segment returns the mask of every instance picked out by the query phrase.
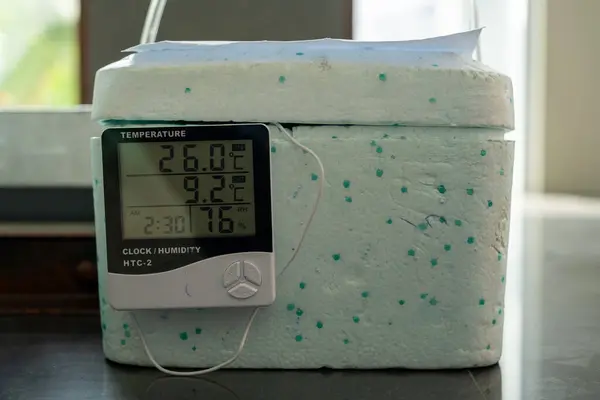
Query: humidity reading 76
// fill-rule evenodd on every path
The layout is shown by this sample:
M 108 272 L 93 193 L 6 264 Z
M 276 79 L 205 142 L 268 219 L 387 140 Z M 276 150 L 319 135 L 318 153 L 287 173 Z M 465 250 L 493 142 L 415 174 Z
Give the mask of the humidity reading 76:
M 143 238 L 162 238 L 207 237 L 224 235 L 231 236 L 250 236 L 255 234 L 254 176 L 252 145 L 252 140 L 230 140 L 223 141 L 124 143 L 119 145 L 119 155 L 123 226 L 123 237 L 128 239 Z

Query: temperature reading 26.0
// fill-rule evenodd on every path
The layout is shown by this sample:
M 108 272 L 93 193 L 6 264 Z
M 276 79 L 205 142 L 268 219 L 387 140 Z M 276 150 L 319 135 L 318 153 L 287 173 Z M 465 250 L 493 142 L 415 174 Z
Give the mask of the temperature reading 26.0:
M 208 145 L 208 154 L 199 154 L 199 151 L 205 151 L 205 145 L 200 147 L 196 144 L 186 144 L 177 146 L 181 154 L 176 156 L 176 144 L 164 144 L 159 147 L 164 150 L 164 155 L 158 161 L 159 171 L 165 173 L 171 173 L 178 167 L 172 165 L 174 162 L 182 164 L 179 167 L 185 172 L 191 172 L 206 171 L 217 172 L 224 171 L 226 167 L 226 153 L 225 144 L 221 143 L 214 143 Z M 244 156 L 245 148 L 244 144 L 231 145 L 231 150 L 227 156 L 232 160 L 234 170 L 244 170 L 241 160 Z
M 222 141 L 122 143 L 119 148 L 121 180 L 121 194 L 123 210 L 123 236 L 127 238 L 174 237 L 246 236 L 255 235 L 254 172 L 252 140 L 225 140 Z

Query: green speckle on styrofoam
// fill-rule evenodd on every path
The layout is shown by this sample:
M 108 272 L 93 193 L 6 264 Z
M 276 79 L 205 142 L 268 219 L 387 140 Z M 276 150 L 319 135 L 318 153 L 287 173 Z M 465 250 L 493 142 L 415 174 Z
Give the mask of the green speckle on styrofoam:
M 488 344 L 486 348 L 486 350 L 490 350 L 491 349 L 491 345 Z
M 376 172 L 376 176 L 378 177 L 382 177 L 382 176 L 384 172 L 382 169 L 377 169 Z
M 187 332 L 181 332 L 179 335 L 180 339 L 183 341 L 184 341 L 188 340 L 188 336 Z
M 122 344 L 120 345 L 125 345 L 126 344 L 126 340 L 125 339 L 121 339 L 120 343 Z
M 322 329 L 323 327 L 323 323 L 321 321 L 317 321 L 316 326 L 318 329 Z
M 282 75 L 283 76 L 279 76 L 278 80 L 281 84 L 285 83 L 286 79 L 286 77 Z
M 501 278 L 501 282 L 504 283 L 505 283 L 505 276 L 502 276 Z
M 295 309 L 295 304 L 291 303 L 288 303 L 286 307 L 288 311 L 291 311 Z
M 371 146 L 373 147 L 377 146 L 377 144 L 375 140 L 372 140 L 370 143 Z
M 318 180 L 318 175 L 314 173 L 312 173 L 311 176 L 311 180 L 314 181 Z
M 198 335 L 202 333 L 202 329 L 200 328 L 195 328 L 195 333 Z
M 492 321 L 492 325 L 496 325 L 497 321 L 498 320 L 494 319 Z
M 123 324 L 123 329 L 125 330 L 129 329 L 129 325 L 126 323 Z
M 351 183 L 349 180 L 344 180 L 343 183 L 343 187 L 347 189 L 348 188 L 350 187 Z
M 275 146 L 271 146 L 271 153 L 276 153 L 276 149 L 277 150 Z
M 475 242 L 475 238 L 471 236 L 467 238 L 467 243 L 469 244 L 473 244 Z
M 455 222 L 455 225 L 459 227 L 462 226 L 462 221 L 458 219 L 457 219 L 453 222 Z
M 486 150 L 482 149 L 480 153 L 481 156 L 486 156 L 487 152 Z
M 431 304 L 429 305 L 435 306 L 437 305 L 439 301 L 434 297 L 432 297 L 429 302 Z
M 363 291 L 361 294 L 362 297 L 365 298 L 369 297 L 369 292 L 367 291 Z
M 184 91 L 187 95 L 188 94 L 191 93 L 191 89 L 192 88 L 186 87 Z
M 474 193 L 474 189 L 470 188 L 467 188 L 466 191 L 467 195 L 472 196 Z
M 386 221 L 386 223 L 391 225 L 393 222 L 394 221 L 390 218 L 389 217 Z
M 438 101 L 437 100 L 435 97 L 432 97 L 428 99 L 429 103 L 434 104 Z
M 198 348 L 194 345 L 192 348 L 192 351 L 196 351 L 197 349 Z
M 350 340 L 349 342 L 349 339 L 345 338 L 343 341 L 343 342 L 345 345 L 349 344 Z
M 304 289 L 306 287 L 306 283 L 304 282 L 300 282 L 299 284 L 299 288 L 302 289 Z
M 358 323 L 360 322 L 360 318 L 357 316 L 353 316 L 353 318 L 352 318 L 354 323 Z
M 385 82 L 387 79 L 387 75 L 385 73 L 381 73 L 378 75 L 378 79 L 383 82 Z
M 442 217 L 439 217 L 439 222 L 447 225 L 447 221 L 445 217 L 444 216 L 440 216 Z
M 353 200 L 351 196 L 345 196 L 345 202 L 350 203 L 352 203 Z
M 433 67 L 437 67 L 440 65 L 436 64 L 432 64 Z
M 301 342 L 303 340 L 303 336 L 299 334 L 295 336 L 295 341 L 297 342 Z
M 341 255 L 338 253 L 334 254 L 333 253 L 332 257 L 334 261 L 339 261 L 341 259 Z
M 106 331 L 107 327 L 108 326 L 104 323 L 102 323 L 102 330 L 105 331 Z
M 438 259 L 436 258 L 432 258 L 430 261 L 432 267 L 434 267 L 438 265 Z
M 499 261 L 503 260 L 502 259 L 502 253 L 498 252 L 497 255 L 498 262 Z
M 427 223 L 421 223 L 417 225 L 417 228 L 422 231 L 425 231 L 428 227 Z
M 376 150 L 377 153 L 382 153 L 383 150 L 381 146 L 378 146 Z
M 401 192 L 403 193 L 407 193 L 408 191 L 407 187 L 406 186 L 402 186 L 401 188 Z
M 444 246 L 444 250 L 447 251 L 451 251 L 452 246 L 449 244 L 445 244 Z
M 502 309 L 501 307 L 498 311 L 498 314 L 501 315 L 502 315 L 503 310 Z
M 299 317 L 301 317 L 304 313 L 305 312 L 301 309 L 299 307 L 296 311 L 296 315 Z
M 125 337 L 127 338 L 131 337 L 131 332 L 128 330 L 127 329 L 124 333 Z
M 301 56 L 305 54 L 302 52 L 297 52 L 296 54 L 297 56 Z
M 397 302 L 401 305 L 404 305 L 406 303 L 405 300 L 402 299 Z
M 499 172 L 500 175 L 503 176 L 505 175 L 505 172 L 503 168 L 501 168 Z
M 427 298 L 428 294 L 429 293 L 421 293 L 420 296 L 420 298 L 424 300 L 425 299 Z
M 447 191 L 444 185 L 442 184 L 440 185 L 438 185 L 437 190 L 442 194 L 443 194 Z
M 333 134 L 331 138 L 334 139 L 338 139 L 338 136 L 334 135 Z
M 389 134 L 387 134 L 387 133 L 383 135 L 384 140 L 385 139 L 390 137 Z
M 493 204 L 492 200 L 488 200 L 487 203 L 488 208 L 492 207 L 493 205 Z
M 413 257 L 414 257 L 416 253 L 414 249 L 409 249 L 408 252 L 408 256 Z
M 484 298 L 480 298 L 479 301 L 479 305 L 481 306 L 485 305 L 485 300 Z

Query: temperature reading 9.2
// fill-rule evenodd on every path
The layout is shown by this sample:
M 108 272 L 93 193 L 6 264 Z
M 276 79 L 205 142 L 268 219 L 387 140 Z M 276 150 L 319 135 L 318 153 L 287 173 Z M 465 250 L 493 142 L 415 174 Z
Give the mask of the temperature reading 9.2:
M 120 144 L 119 151 L 121 178 L 121 193 L 123 212 L 123 238 L 145 238 L 233 236 L 250 236 L 255 234 L 254 174 L 252 146 L 252 140 L 221 141 L 126 143 Z

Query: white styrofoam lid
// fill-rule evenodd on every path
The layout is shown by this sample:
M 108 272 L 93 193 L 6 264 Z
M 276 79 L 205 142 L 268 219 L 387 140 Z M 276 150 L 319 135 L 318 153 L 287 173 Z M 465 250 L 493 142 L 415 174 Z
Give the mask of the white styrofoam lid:
M 420 40 L 384 42 L 366 42 L 332 39 L 297 41 L 213 42 L 161 42 L 135 46 L 124 51 L 132 54 L 98 71 L 94 96 L 93 117 L 98 120 L 129 120 L 245 121 L 340 124 L 401 124 L 459 126 L 490 126 L 508 129 L 513 128 L 512 89 L 510 79 L 473 60 L 471 56 L 477 44 L 481 29 L 452 35 Z M 423 97 L 426 101 L 419 103 L 418 97 Z
M 134 46 L 122 51 L 133 53 L 151 53 L 158 58 L 178 58 L 185 60 L 184 55 L 194 54 L 200 57 L 205 56 L 208 52 L 213 56 L 219 55 L 228 56 L 247 56 L 272 58 L 285 56 L 286 50 L 293 54 L 305 51 L 311 51 L 331 53 L 342 52 L 355 52 L 369 46 L 375 52 L 398 56 L 402 52 L 449 53 L 470 57 L 476 48 L 482 29 L 478 29 L 462 33 L 425 39 L 404 41 L 381 41 L 375 42 L 334 39 L 328 38 L 324 39 L 297 41 L 200 41 L 193 42 L 187 41 L 165 41 Z M 177 54 L 167 52 L 182 52 Z

